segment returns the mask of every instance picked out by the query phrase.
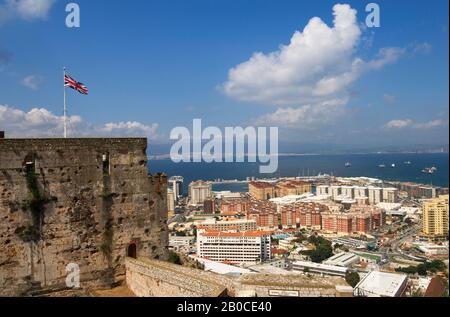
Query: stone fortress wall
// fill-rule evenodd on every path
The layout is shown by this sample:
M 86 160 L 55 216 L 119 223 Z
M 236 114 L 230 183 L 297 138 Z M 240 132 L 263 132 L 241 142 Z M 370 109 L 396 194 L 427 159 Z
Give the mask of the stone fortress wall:
M 230 276 L 220 275 L 215 273 L 177 265 L 171 263 L 143 258 L 126 258 L 126 280 L 128 288 L 137 296 L 142 297 L 218 297 L 222 296 L 237 297 L 276 297 L 280 296 L 305 297 L 337 297 L 352 296 L 352 288 L 349 295 L 347 290 L 343 291 L 339 288 L 348 286 L 343 278 L 333 277 L 306 276 L 302 274 L 270 274 L 246 273 L 240 276 Z
M 168 243 L 166 198 L 167 190 L 167 177 L 163 175 L 149 176 L 147 168 L 147 140 L 143 138 L 107 138 L 101 139 L 0 139 L 0 296 L 21 295 L 40 290 L 63 289 L 66 285 L 67 265 L 72 262 L 79 266 L 82 286 L 91 283 L 108 286 L 125 277 L 125 258 L 141 256 L 163 260 L 167 259 L 167 247 Z

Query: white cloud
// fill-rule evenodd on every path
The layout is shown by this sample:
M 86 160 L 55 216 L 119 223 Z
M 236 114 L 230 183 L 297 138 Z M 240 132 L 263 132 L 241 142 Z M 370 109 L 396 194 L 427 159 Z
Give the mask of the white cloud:
M 386 103 L 390 104 L 394 104 L 396 101 L 396 96 L 389 94 L 384 94 L 383 96 L 383 100 L 384 99 Z
M 440 119 L 433 120 L 426 122 L 419 123 L 414 121 L 410 119 L 396 119 L 398 120 L 394 120 L 390 121 L 383 126 L 386 129 L 402 129 L 406 128 L 423 129 L 428 129 L 435 128 L 441 126 L 447 125 L 448 121 Z
M 336 117 L 340 116 L 346 113 L 345 105 L 346 105 L 348 101 L 345 97 L 344 99 L 339 99 L 323 102 L 318 104 L 301 106 L 302 107 L 292 107 L 278 108 L 275 112 L 264 115 L 254 119 L 252 123 L 258 126 L 282 126 L 288 128 L 308 129 L 332 123 Z
M 384 127 L 390 129 L 400 129 L 412 126 L 413 125 L 413 121 L 410 119 L 398 119 L 396 120 L 392 120 L 387 123 L 386 123 Z
M 448 124 L 448 121 L 440 119 L 435 119 L 437 120 L 432 120 L 428 122 L 420 123 L 415 124 L 415 128 L 422 129 L 429 129 L 441 126 L 443 126 Z
M 228 96 L 237 100 L 286 107 L 264 117 L 269 121 L 276 121 L 280 124 L 292 125 L 293 120 L 288 114 L 305 121 L 315 122 L 318 115 L 325 113 L 328 109 L 323 105 L 332 104 L 336 100 L 349 100 L 351 86 L 363 73 L 380 69 L 385 65 L 393 63 L 404 53 L 403 49 L 394 47 L 382 48 L 374 59 L 366 61 L 356 55 L 362 32 L 357 21 L 357 12 L 346 4 L 338 4 L 333 7 L 334 25 L 330 27 L 317 17 L 311 19 L 303 30 L 295 32 L 288 45 L 281 45 L 279 50 L 266 54 L 260 52 L 256 53 L 247 61 L 233 68 L 229 72 L 227 81 L 220 88 Z M 327 117 L 332 117 L 333 113 L 327 113 Z M 262 117 L 255 121 L 264 121 Z M 344 111 L 337 111 L 336 116 Z M 340 106 L 340 110 L 346 107 Z
M 15 137 L 60 137 L 63 133 L 64 121 L 63 116 L 58 116 L 44 108 L 34 108 L 27 112 L 22 110 L 5 105 L 0 105 L 0 130 L 5 130 L 8 136 Z M 152 140 L 158 140 L 163 137 L 157 134 L 158 124 L 147 125 L 137 122 L 130 122 L 108 123 L 98 126 L 88 122 L 84 122 L 80 116 L 71 116 L 68 118 L 69 124 L 68 124 L 70 135 L 76 137 L 122 136 L 135 137 L 146 137 Z
M 36 20 L 42 20 L 47 18 L 50 10 L 56 1 L 57 0 L 5 0 L 0 6 L 0 24 L 12 19 L 17 18 L 29 21 Z
M 431 52 L 432 50 L 432 45 L 426 42 L 422 42 L 424 43 L 415 43 L 413 46 L 412 50 L 414 54 L 427 54 Z
M 22 79 L 21 84 L 24 86 L 29 88 L 33 90 L 38 90 L 40 82 L 40 80 L 36 78 L 37 77 L 33 75 L 29 75 Z
M 361 31 L 356 18 L 357 12 L 348 5 L 337 4 L 333 7 L 334 21 L 334 27 L 329 27 L 320 18 L 315 17 L 310 20 L 302 32 L 296 30 L 288 45 L 281 45 L 278 51 L 266 54 L 257 52 L 247 61 L 229 70 L 228 81 L 221 86 L 226 95 L 241 101 L 248 101 L 276 105 L 301 105 L 307 103 L 314 103 L 347 96 L 349 86 L 365 71 L 378 69 L 387 64 L 395 62 L 402 53 L 403 49 L 395 48 L 387 48 L 381 49 L 376 59 L 366 62 L 359 58 L 354 56 L 361 36 Z

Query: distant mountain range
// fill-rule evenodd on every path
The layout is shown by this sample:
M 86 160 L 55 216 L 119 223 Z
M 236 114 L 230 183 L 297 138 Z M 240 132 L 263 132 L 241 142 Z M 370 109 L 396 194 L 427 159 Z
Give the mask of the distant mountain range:
M 413 145 L 401 145 L 379 146 L 344 145 L 328 144 L 284 144 L 280 143 L 279 148 L 279 152 L 281 156 L 312 155 L 331 155 L 354 154 L 377 154 L 400 153 L 449 153 L 449 145 L 425 145 L 421 144 Z M 149 145 L 148 154 L 151 159 L 166 159 L 170 158 L 170 152 L 171 144 L 154 144 L 150 143 Z

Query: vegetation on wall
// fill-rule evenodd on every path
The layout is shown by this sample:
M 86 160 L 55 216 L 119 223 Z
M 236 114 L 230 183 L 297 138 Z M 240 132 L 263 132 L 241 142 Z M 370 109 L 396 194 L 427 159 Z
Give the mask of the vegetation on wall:
M 31 211 L 32 225 L 25 227 L 21 227 L 16 230 L 16 234 L 25 242 L 34 242 L 38 241 L 41 237 L 41 228 L 45 209 L 45 205 L 53 200 L 49 198 L 41 192 L 38 185 L 38 179 L 37 175 L 33 169 L 27 169 L 26 174 L 26 180 L 28 191 L 28 197 L 22 204 L 22 209 Z

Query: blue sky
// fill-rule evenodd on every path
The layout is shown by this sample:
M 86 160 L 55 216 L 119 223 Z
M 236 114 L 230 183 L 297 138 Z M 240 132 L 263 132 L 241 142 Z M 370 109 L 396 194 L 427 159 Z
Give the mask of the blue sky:
M 65 5 L 71 1 L 33 0 L 0 0 L 0 129 L 7 130 L 8 135 L 31 136 L 61 135 L 62 95 L 62 67 L 67 66 L 72 76 L 90 87 L 90 96 L 84 96 L 68 90 L 69 107 L 72 135 L 147 135 L 154 143 L 165 143 L 171 129 L 177 126 L 192 126 L 192 118 L 202 118 L 205 126 L 280 126 L 280 141 L 300 145 L 306 143 L 368 145 L 432 144 L 448 144 L 448 84 L 448 1 L 376 1 L 381 9 L 381 28 L 364 27 L 366 1 L 344 1 L 351 6 L 333 9 L 337 1 L 201 0 L 137 1 L 76 0 L 81 9 L 81 28 L 72 30 L 65 26 Z M 345 29 L 339 32 L 333 28 L 333 12 L 340 12 Z M 290 45 L 291 39 L 297 30 L 298 43 Z M 320 18 L 323 23 L 309 23 L 314 16 Z M 357 11 L 356 22 L 352 22 L 352 9 Z M 261 52 L 260 58 L 252 58 L 256 52 Z M 304 29 L 308 24 L 310 30 L 306 36 Z

